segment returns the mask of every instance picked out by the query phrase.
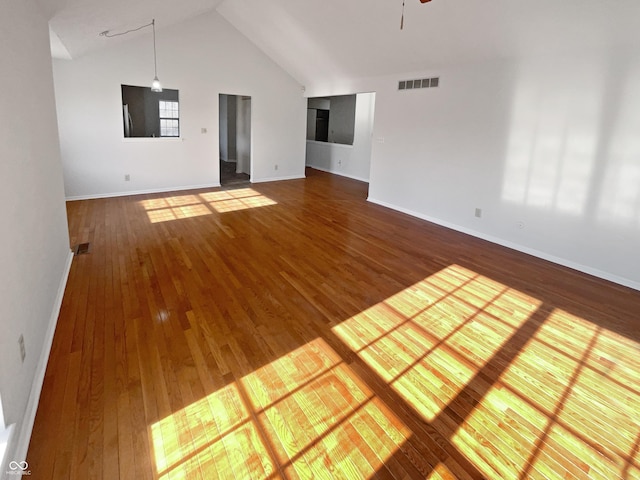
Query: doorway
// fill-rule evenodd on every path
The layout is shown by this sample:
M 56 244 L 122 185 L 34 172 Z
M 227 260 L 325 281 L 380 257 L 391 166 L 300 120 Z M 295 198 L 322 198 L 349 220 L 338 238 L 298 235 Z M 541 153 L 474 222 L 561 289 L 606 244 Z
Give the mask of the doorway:
M 219 94 L 219 140 L 220 150 L 219 154 L 220 182 L 222 186 L 239 185 L 249 183 L 251 178 L 251 97 L 231 94 Z

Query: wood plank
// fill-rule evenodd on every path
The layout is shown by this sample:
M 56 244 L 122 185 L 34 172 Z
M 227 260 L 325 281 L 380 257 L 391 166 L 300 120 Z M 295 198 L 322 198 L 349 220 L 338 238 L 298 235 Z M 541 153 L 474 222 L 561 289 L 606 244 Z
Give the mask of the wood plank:
M 367 184 L 308 169 L 307 179 L 260 184 L 240 189 L 208 189 L 72 202 L 67 205 L 71 243 L 91 242 L 91 253 L 74 258 L 54 339 L 28 455 L 29 466 L 38 478 L 170 479 L 285 478 L 632 478 L 640 473 L 640 293 L 374 205 L 366 201 Z

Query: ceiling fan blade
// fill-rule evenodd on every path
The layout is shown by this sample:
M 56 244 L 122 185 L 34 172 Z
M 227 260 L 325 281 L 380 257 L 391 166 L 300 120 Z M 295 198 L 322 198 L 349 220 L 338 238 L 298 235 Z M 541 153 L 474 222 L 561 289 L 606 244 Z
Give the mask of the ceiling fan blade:
M 432 1 L 430 0 L 420 0 L 420 2 L 424 4 L 425 3 Z

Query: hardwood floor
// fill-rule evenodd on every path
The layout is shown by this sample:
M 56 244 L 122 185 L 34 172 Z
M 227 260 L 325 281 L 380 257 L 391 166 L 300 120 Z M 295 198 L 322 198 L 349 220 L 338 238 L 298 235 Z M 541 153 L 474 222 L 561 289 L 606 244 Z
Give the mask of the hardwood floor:
M 91 242 L 90 254 L 75 256 L 55 335 L 28 456 L 34 478 L 76 479 L 409 478 L 640 478 L 640 293 L 367 203 L 365 184 L 308 169 L 308 179 L 264 184 L 233 190 L 205 190 L 71 202 L 68 207 L 71 243 Z

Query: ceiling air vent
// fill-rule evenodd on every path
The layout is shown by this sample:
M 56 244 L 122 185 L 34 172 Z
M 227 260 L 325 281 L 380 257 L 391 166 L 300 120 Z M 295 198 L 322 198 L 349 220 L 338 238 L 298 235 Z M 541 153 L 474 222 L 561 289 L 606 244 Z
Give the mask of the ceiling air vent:
M 429 78 L 409 80 L 405 80 L 399 81 L 398 86 L 398 90 L 408 90 L 424 88 L 434 88 L 439 86 L 439 77 L 432 77 L 434 78 Z

